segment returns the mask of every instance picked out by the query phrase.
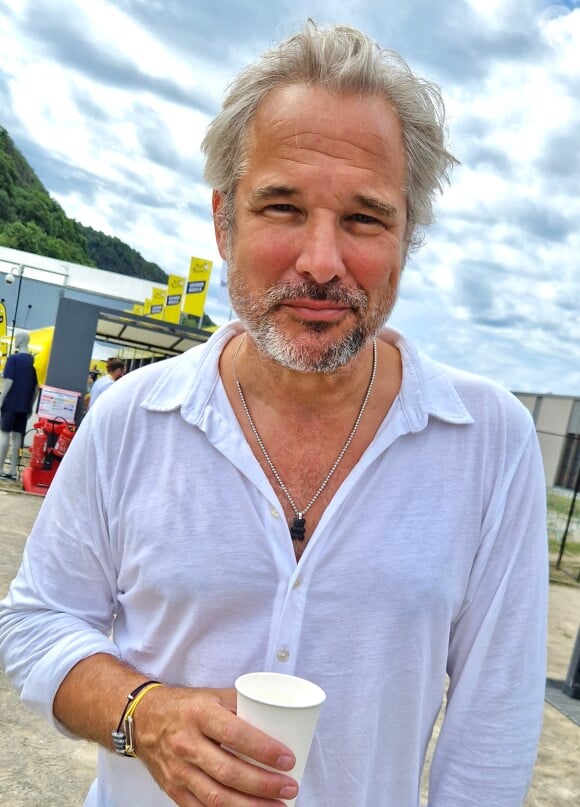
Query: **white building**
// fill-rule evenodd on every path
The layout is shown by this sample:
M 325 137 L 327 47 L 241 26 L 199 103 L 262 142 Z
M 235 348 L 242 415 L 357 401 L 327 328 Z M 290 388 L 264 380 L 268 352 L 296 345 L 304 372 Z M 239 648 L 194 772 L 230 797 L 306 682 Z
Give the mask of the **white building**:
M 54 325 L 59 299 L 64 295 L 69 298 L 120 310 L 126 310 L 150 297 L 153 286 L 161 284 L 92 267 L 80 265 L 0 246 L 0 298 L 5 302 L 9 327 L 15 322 L 17 328 L 35 329 Z M 6 284 L 6 278 L 15 266 L 17 272 L 22 271 L 22 283 Z
M 556 486 L 573 489 L 580 471 L 580 398 L 548 394 L 547 395 L 517 392 L 516 396 L 528 409 L 533 416 L 543 457 L 547 487 Z

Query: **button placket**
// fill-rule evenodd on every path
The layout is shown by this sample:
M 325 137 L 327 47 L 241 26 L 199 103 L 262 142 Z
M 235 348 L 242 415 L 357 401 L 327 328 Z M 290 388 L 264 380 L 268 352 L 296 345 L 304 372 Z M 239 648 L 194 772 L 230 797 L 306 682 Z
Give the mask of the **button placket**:
M 285 663 L 289 660 L 290 656 L 290 651 L 287 646 L 283 646 L 278 649 L 276 656 L 277 660 L 281 663 Z
M 283 612 L 279 626 L 277 645 L 274 654 L 276 666 L 280 667 L 284 666 L 284 671 L 289 673 L 293 671 L 296 661 L 301 634 L 306 598 L 306 588 L 304 575 L 302 574 L 293 579 L 288 579 L 286 598 Z

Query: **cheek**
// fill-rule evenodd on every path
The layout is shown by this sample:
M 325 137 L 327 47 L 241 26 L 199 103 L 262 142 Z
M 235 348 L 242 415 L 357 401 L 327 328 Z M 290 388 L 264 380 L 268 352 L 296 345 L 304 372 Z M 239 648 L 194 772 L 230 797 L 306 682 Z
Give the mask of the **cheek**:
M 379 245 L 373 245 L 364 250 L 356 250 L 354 254 L 349 255 L 347 265 L 354 280 L 361 288 L 370 294 L 374 291 L 381 291 L 396 288 L 400 277 L 402 262 L 399 248 L 383 243 Z
M 251 284 L 268 285 L 272 281 L 278 280 L 295 266 L 298 253 L 296 239 L 286 234 L 270 234 L 255 234 L 251 237 L 236 242 L 234 250 L 236 264 L 244 273 Z

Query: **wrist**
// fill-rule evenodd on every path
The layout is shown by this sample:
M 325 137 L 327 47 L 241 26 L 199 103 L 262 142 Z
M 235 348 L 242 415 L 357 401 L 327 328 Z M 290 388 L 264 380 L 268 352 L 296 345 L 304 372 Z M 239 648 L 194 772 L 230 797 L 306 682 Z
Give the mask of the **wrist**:
M 128 694 L 127 700 L 116 729 L 111 734 L 115 751 L 120 754 L 131 757 L 136 757 L 135 748 L 135 736 L 134 715 L 143 698 L 147 696 L 149 692 L 158 687 L 164 686 L 161 682 L 150 680 L 142 683 Z

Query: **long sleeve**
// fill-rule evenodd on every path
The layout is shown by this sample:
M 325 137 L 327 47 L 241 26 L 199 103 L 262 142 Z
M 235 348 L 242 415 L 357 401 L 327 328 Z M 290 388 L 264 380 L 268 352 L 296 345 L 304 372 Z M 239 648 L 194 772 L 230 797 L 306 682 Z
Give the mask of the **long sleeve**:
M 118 656 L 118 650 L 109 637 L 115 610 L 115 586 L 101 492 L 96 470 L 97 460 L 90 429 L 86 422 L 77 434 L 54 480 L 26 546 L 21 566 L 7 596 L 0 604 L 0 662 L 14 686 L 20 691 L 22 701 L 62 731 L 53 718 L 52 705 L 58 687 L 71 668 L 81 659 L 100 651 Z
M 481 544 L 470 578 L 463 606 L 452 627 L 448 667 L 450 681 L 446 711 L 431 770 L 428 807 L 522 807 L 529 785 L 541 727 L 545 681 L 547 589 L 548 577 L 544 476 L 536 437 L 532 431 L 504 484 L 499 484 L 483 523 Z

